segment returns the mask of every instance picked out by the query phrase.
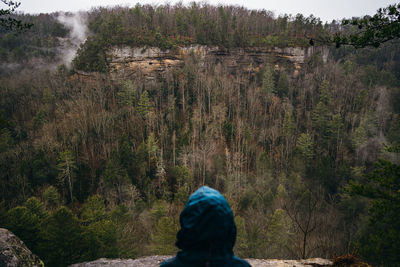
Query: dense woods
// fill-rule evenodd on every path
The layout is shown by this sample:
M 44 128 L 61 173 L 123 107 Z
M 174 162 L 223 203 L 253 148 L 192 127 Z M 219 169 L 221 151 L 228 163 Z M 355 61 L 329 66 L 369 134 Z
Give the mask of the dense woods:
M 311 37 L 323 38 L 329 31 L 329 26 L 323 27 L 322 22 L 314 16 L 306 17 L 300 14 L 295 16 L 287 15 L 275 18 L 273 12 L 252 10 L 237 6 L 214 6 L 206 4 L 199 4 L 194 2 L 188 6 L 180 4 L 173 6 L 168 5 L 156 6 L 147 5 L 143 6 L 138 4 L 133 8 L 116 7 L 112 9 L 100 8 L 92 10 L 88 16 L 88 28 L 93 34 L 81 48 L 74 62 L 76 68 L 89 71 L 107 71 L 107 66 L 104 57 L 105 50 L 111 45 L 148 46 L 156 46 L 162 49 L 173 49 L 179 46 L 186 46 L 192 44 L 198 44 L 228 48 L 233 47 L 278 47 L 307 46 Z
M 174 254 L 175 234 L 179 228 L 179 214 L 191 192 L 201 185 L 208 185 L 221 191 L 232 207 L 238 231 L 235 253 L 242 257 L 263 258 L 285 258 L 330 257 L 353 252 L 374 264 L 392 266 L 399 262 L 399 159 L 397 146 L 400 142 L 400 47 L 397 40 L 389 41 L 377 48 L 359 50 L 346 46 L 331 49 L 327 63 L 318 52 L 308 58 L 296 76 L 284 66 L 274 67 L 274 62 L 260 66 L 256 75 L 245 72 L 233 76 L 226 66 L 204 65 L 195 54 L 188 55 L 181 67 L 174 68 L 150 82 L 140 76 L 124 80 L 113 80 L 108 73 L 107 48 L 124 45 L 143 47 L 155 46 L 166 49 L 193 44 L 201 44 L 228 49 L 234 47 L 307 47 L 310 37 L 324 36 L 341 27 L 335 22 L 323 25 L 319 19 L 300 15 L 275 17 L 271 12 L 250 10 L 234 6 L 214 6 L 194 3 L 188 6 L 175 5 L 98 8 L 86 13 L 90 37 L 81 45 L 70 69 L 60 63 L 60 49 L 70 30 L 57 21 L 58 14 L 20 15 L 22 19 L 35 25 L 22 36 L 2 29 L 0 43 L 0 226 L 10 229 L 49 266 L 65 266 L 71 263 L 106 257 L 136 257 L 155 254 Z M 49 69 L 28 67 L 39 60 L 59 66 Z M 90 76 L 78 75 L 78 71 L 93 72 Z

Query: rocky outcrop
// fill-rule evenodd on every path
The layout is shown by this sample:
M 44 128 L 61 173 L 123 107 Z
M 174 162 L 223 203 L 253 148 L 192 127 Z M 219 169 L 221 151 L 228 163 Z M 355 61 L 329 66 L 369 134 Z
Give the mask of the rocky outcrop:
M 44 266 L 43 262 L 27 248 L 23 242 L 17 237 L 12 233 L 6 229 L 0 227 L 0 267 L 29 267 Z
M 103 267 L 107 266 L 111 267 L 115 267 L 119 266 L 124 267 L 132 266 L 139 267 L 154 267 L 159 266 L 162 262 L 171 257 L 172 256 L 148 256 L 150 257 L 145 257 L 134 260 L 114 259 L 113 260 L 107 259 L 100 259 L 95 261 L 75 264 L 69 267 Z M 254 267 L 323 267 L 332 266 L 332 262 L 326 259 L 314 258 L 316 259 L 298 260 L 272 260 L 250 259 L 245 259 Z
M 318 258 L 311 258 L 313 259 L 297 260 L 283 260 L 273 259 L 269 260 L 257 259 L 247 259 L 248 262 L 254 267 L 325 267 L 332 266 L 332 262 L 330 260 Z
M 145 257 L 133 260 L 131 259 L 108 259 L 102 258 L 94 261 L 75 264 L 68 266 L 71 267 L 101 267 L 99 266 L 106 267 L 129 267 L 133 266 L 137 267 L 158 266 L 164 261 L 172 256 L 147 256 L 149 257 Z
M 324 47 L 294 48 L 273 48 L 275 49 L 253 47 L 224 49 L 217 47 L 211 47 L 199 45 L 193 45 L 188 47 L 178 47 L 175 49 L 162 50 L 156 47 L 114 47 L 110 49 L 107 55 L 107 60 L 109 63 L 111 76 L 115 79 L 125 79 L 137 75 L 141 75 L 150 80 L 156 79 L 157 75 L 161 74 L 177 66 L 182 66 L 185 58 L 189 55 L 195 55 L 201 64 L 200 66 L 205 67 L 209 65 L 216 66 L 220 64 L 226 68 L 234 75 L 240 72 L 248 72 L 253 73 L 257 72 L 266 64 L 273 64 L 275 68 L 284 68 L 295 77 L 305 60 L 315 53 L 320 52 L 324 61 L 326 61 L 328 56 L 328 49 Z

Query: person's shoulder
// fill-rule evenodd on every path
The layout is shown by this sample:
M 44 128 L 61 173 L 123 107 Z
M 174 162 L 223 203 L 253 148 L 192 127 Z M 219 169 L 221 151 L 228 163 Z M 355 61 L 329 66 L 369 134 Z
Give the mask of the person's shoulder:
M 242 267 L 251 267 L 251 265 L 246 261 L 235 256 L 234 255 L 234 260 L 233 258 L 234 263 L 233 266 Z
M 179 267 L 184 266 L 179 260 L 177 257 L 173 257 L 161 263 L 160 267 Z
M 177 266 L 173 263 L 175 262 L 175 257 L 168 259 L 160 264 L 160 267 L 168 267 Z

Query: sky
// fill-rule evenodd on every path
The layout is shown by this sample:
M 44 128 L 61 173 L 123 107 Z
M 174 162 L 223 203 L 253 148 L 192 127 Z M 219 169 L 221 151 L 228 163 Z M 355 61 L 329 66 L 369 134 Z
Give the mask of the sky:
M 390 4 L 394 4 L 400 2 L 393 0 L 249 0 L 245 1 L 235 0 L 208 0 L 207 3 L 216 5 L 221 4 L 225 5 L 230 4 L 243 6 L 252 9 L 264 9 L 272 11 L 277 15 L 286 14 L 295 14 L 300 13 L 306 16 L 312 14 L 324 21 L 340 20 L 344 18 L 349 18 L 356 16 L 370 15 L 375 14 L 377 9 L 381 7 L 385 7 Z M 49 13 L 57 11 L 73 11 L 88 10 L 93 7 L 102 6 L 112 6 L 116 5 L 133 6 L 137 3 L 144 4 L 154 4 L 159 5 L 167 2 L 171 4 L 178 2 L 177 0 L 162 1 L 152 0 L 73 0 L 62 1 L 56 0 L 18 0 L 22 3 L 18 10 L 27 13 L 35 14 L 42 13 Z M 186 4 L 194 1 L 190 0 L 184 0 L 183 3 Z M 205 2 L 203 1 L 195 1 L 198 2 Z

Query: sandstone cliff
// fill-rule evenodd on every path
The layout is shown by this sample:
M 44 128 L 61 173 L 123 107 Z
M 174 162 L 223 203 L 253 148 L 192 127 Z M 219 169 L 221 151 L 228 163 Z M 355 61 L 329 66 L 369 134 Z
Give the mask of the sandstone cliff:
M 223 49 L 216 47 L 210 47 L 197 45 L 186 47 L 179 47 L 173 50 L 162 50 L 156 47 L 114 47 L 109 50 L 107 57 L 109 63 L 111 76 L 116 80 L 123 79 L 127 79 L 133 76 L 143 76 L 149 80 L 154 80 L 159 75 L 178 66 L 182 66 L 185 58 L 189 55 L 194 55 L 199 61 L 203 67 L 221 65 L 226 68 L 234 75 L 240 72 L 245 72 L 256 73 L 266 64 L 270 64 L 277 68 L 284 69 L 292 76 L 296 76 L 307 58 L 318 52 L 322 55 L 323 60 L 326 61 L 328 56 L 328 48 L 324 47 L 294 48 L 286 48 L 282 49 L 278 48 L 271 49 L 265 48 L 239 48 Z

